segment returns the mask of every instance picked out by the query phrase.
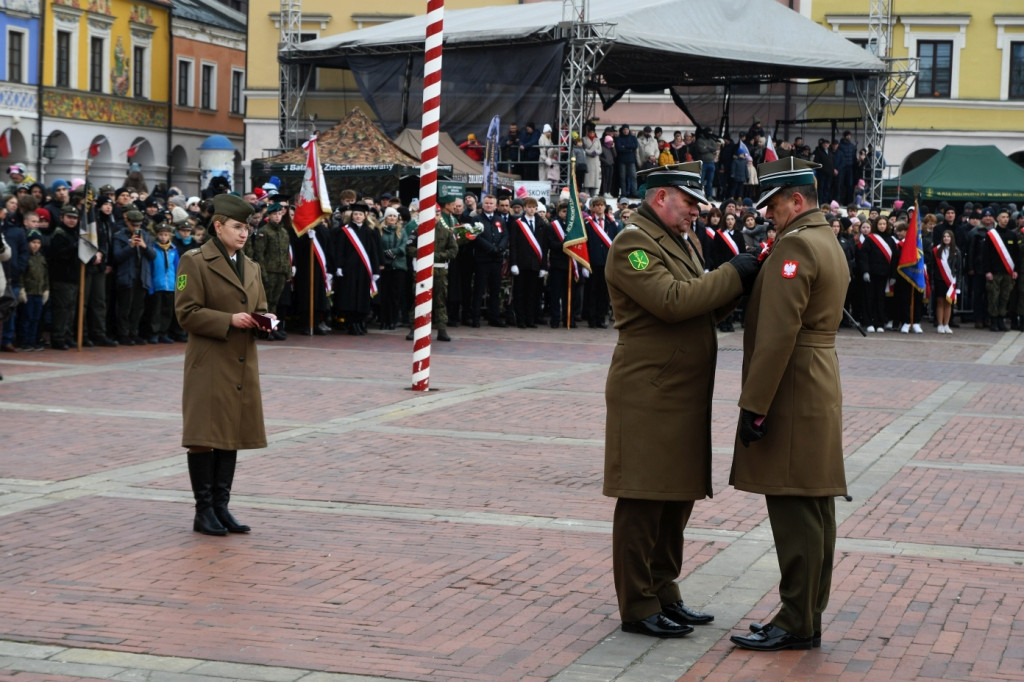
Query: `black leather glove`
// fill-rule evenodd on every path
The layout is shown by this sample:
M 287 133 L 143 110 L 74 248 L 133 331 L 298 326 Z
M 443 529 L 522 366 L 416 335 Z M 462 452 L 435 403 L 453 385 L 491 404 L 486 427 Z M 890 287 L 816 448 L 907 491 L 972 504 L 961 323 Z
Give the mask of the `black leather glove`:
M 742 282 L 744 295 L 749 295 L 760 268 L 760 263 L 755 255 L 748 253 L 742 253 L 733 257 L 729 262 L 737 271 Z
M 739 438 L 744 447 L 748 447 L 750 442 L 759 440 L 765 436 L 767 432 L 764 416 L 758 415 L 748 410 L 741 409 L 738 431 Z

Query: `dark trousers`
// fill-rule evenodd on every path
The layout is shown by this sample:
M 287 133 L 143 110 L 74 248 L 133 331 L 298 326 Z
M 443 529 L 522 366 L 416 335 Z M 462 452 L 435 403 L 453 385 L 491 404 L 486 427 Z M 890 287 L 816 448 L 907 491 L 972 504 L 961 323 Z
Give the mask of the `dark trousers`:
M 51 342 L 63 341 L 70 344 L 75 336 L 72 329 L 75 318 L 78 294 L 78 288 L 77 284 L 65 282 L 51 282 L 51 296 L 50 300 L 52 313 Z
M 821 618 L 829 600 L 836 536 L 835 497 L 770 496 L 765 497 L 774 539 L 781 576 L 779 591 L 782 606 L 771 623 L 791 634 L 802 637 L 811 637 L 815 631 L 821 631 Z
M 139 323 L 142 316 L 147 290 L 138 279 L 129 287 L 117 287 L 117 310 L 118 336 L 123 337 L 139 337 Z
M 287 275 L 282 273 L 268 273 L 264 271 L 262 274 L 262 281 L 267 299 L 267 304 L 268 312 L 276 315 L 278 303 L 287 284 Z
M 525 270 L 513 278 L 513 304 L 516 315 L 517 325 L 536 325 L 538 311 L 540 303 L 540 293 L 542 282 L 537 271 Z
M 591 324 L 597 324 L 605 322 L 609 305 L 609 296 L 605 276 L 605 265 L 594 265 L 586 284 L 585 294 L 587 303 L 588 319 Z
M 472 316 L 474 322 L 479 322 L 481 318 L 481 310 L 485 292 L 488 298 L 487 315 L 489 321 L 496 322 L 500 320 L 501 262 L 481 262 L 477 261 L 474 267 L 474 286 Z
M 20 345 L 27 346 L 35 345 L 38 341 L 39 325 L 43 310 L 42 295 L 28 294 L 26 303 L 19 307 L 18 326 L 17 338 Z
M 621 620 L 626 623 L 641 620 L 661 611 L 662 607 L 680 600 L 680 592 L 676 580 L 681 572 L 683 553 L 683 534 L 694 505 L 693 501 L 670 501 L 617 498 L 613 521 L 613 572 Z
M 159 337 L 167 336 L 170 328 L 172 318 L 174 314 L 174 292 L 170 291 L 156 291 L 151 296 L 151 325 L 152 335 Z
M 996 319 L 1006 316 L 1008 309 L 1008 304 L 1011 292 L 1016 283 L 1006 271 L 993 273 L 993 280 L 986 280 L 986 286 L 988 302 L 988 311 L 990 319 Z
M 887 320 L 886 299 L 887 277 L 873 274 L 870 282 L 865 283 L 865 306 L 867 313 L 867 322 L 868 326 L 883 327 Z
M 569 271 L 553 269 L 548 275 L 547 290 L 548 313 L 553 324 L 565 326 L 566 322 L 565 318 L 567 307 L 568 283 Z
M 975 323 L 988 321 L 988 310 L 987 281 L 983 272 L 975 272 L 970 278 L 971 288 L 973 291 L 973 314 Z
M 399 320 L 401 301 L 406 284 L 406 271 L 393 268 L 386 268 L 381 274 L 380 283 L 380 322 L 387 327 L 398 324 Z
M 85 309 L 85 326 L 84 337 L 95 340 L 101 340 L 107 337 L 106 328 L 107 302 L 107 288 L 105 268 L 98 268 L 94 266 L 87 266 L 86 271 L 84 299 Z

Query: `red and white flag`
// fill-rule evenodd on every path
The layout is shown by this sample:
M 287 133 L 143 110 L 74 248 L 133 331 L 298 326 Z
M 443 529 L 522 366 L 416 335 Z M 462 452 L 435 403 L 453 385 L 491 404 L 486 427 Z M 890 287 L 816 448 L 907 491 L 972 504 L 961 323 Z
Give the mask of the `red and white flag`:
M 126 155 L 128 159 L 132 159 L 137 153 L 142 143 L 139 143 L 132 146 L 127 150 Z
M 764 162 L 769 162 L 778 160 L 778 156 L 773 143 L 771 135 L 767 135 L 765 153 L 764 158 Z
M 325 181 L 318 157 L 316 141 L 315 137 L 302 145 L 307 149 L 307 165 L 296 203 L 296 208 L 293 220 L 293 228 L 297 235 L 301 236 L 325 218 L 329 218 L 332 213 Z
M 105 135 L 101 137 L 93 142 L 89 147 L 88 154 L 90 158 L 94 158 L 99 155 L 102 145 L 107 142 Z M 135 155 L 134 147 L 128 151 L 128 157 L 130 158 Z
M 0 136 L 0 157 L 6 158 L 11 154 L 12 150 L 11 133 L 11 129 L 7 128 Z

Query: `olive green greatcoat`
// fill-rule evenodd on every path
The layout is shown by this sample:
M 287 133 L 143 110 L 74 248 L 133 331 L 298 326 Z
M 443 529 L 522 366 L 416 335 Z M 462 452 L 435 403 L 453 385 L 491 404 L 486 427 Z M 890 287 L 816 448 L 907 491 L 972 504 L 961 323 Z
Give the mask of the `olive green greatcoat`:
M 226 450 L 249 449 L 266 447 L 255 330 L 231 327 L 231 318 L 234 313 L 267 312 L 267 306 L 259 265 L 248 259 L 244 262 L 244 287 L 231 265 L 211 239 L 199 248 L 185 252 L 179 265 L 175 302 L 175 309 L 181 327 L 189 333 L 184 365 L 182 446 L 209 447 Z M 240 251 L 237 257 L 246 258 Z
M 849 271 L 843 251 L 822 214 L 816 209 L 797 216 L 790 225 L 781 230 L 758 275 L 746 308 L 740 408 L 765 416 L 766 437 L 745 447 L 736 440 L 730 483 L 740 490 L 768 495 L 833 496 L 846 494 L 842 441 L 842 396 L 834 335 L 843 317 L 843 306 L 849 282 Z
M 730 264 L 705 274 L 699 259 L 673 238 L 645 203 L 613 241 L 605 270 L 618 336 L 606 382 L 607 410 L 604 495 L 615 497 L 658 500 L 695 500 L 711 496 L 711 408 L 717 350 L 716 322 L 730 311 L 743 290 L 738 272 Z

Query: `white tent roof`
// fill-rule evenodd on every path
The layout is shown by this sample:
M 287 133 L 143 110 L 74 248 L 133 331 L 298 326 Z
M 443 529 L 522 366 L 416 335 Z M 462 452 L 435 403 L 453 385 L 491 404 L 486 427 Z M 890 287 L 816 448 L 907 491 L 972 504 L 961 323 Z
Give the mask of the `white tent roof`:
M 861 47 L 772 0 L 590 0 L 590 22 L 611 26 L 613 43 L 598 69 L 610 86 L 646 89 L 676 85 L 710 84 L 727 80 L 779 80 L 791 78 L 843 78 L 884 69 L 882 62 Z M 444 13 L 445 49 L 454 49 L 503 44 L 549 43 L 562 40 L 558 26 L 562 19 L 562 1 L 454 10 Z M 345 69 L 347 57 L 422 51 L 427 17 L 418 16 L 303 43 L 297 48 L 295 61 Z

